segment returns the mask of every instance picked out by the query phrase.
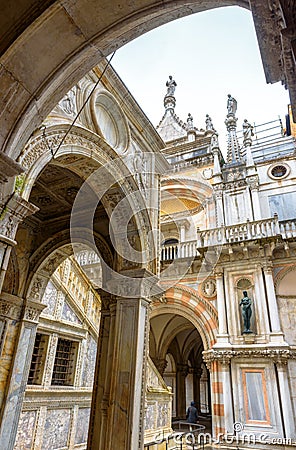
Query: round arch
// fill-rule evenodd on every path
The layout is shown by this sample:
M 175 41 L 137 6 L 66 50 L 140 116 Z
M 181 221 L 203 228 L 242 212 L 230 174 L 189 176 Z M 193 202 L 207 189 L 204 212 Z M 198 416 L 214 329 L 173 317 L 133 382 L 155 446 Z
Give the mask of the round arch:
M 46 286 L 46 280 L 48 280 L 61 263 L 70 256 L 74 254 L 73 248 L 73 242 L 71 238 L 69 230 L 68 229 L 54 235 L 39 247 L 30 258 L 30 267 L 27 282 L 24 288 L 24 296 L 30 296 L 37 300 L 41 300 L 43 292 Z M 80 237 L 74 244 L 82 244 L 91 247 L 93 238 L 101 258 L 105 260 L 108 265 L 112 267 L 113 261 L 113 255 L 108 245 L 105 241 L 103 237 L 96 233 L 93 236 L 88 230 L 80 229 L 75 235 Z
M 209 0 L 205 2 L 198 0 L 183 1 L 179 0 L 167 0 L 163 2 L 152 0 L 141 0 L 136 4 L 117 4 L 109 1 L 81 0 L 61 4 L 60 2 L 45 2 L 41 10 L 34 8 L 32 0 L 27 0 L 27 10 L 24 14 L 24 6 L 12 15 L 14 23 L 4 22 L 3 32 L 5 37 L 2 46 L 6 51 L 1 58 L 0 85 L 6 88 L 5 104 L 9 105 L 0 119 L 0 128 L 2 132 L 0 144 L 4 152 L 15 160 L 31 134 L 72 86 L 88 72 L 105 56 L 135 38 L 159 26 L 187 15 L 218 7 L 236 5 L 249 8 L 249 2 L 245 0 Z M 57 51 L 56 42 L 64 42 Z M 34 71 L 30 70 L 34 60 Z
M 101 200 L 108 215 L 114 220 L 121 220 L 122 208 L 127 208 L 136 233 L 134 241 L 137 261 L 145 266 L 155 259 L 148 253 L 153 250 L 148 243 L 148 238 L 151 228 L 150 218 L 145 201 L 136 182 L 132 176 L 130 171 L 115 150 L 107 144 L 103 138 L 90 131 L 75 125 L 54 157 L 54 163 L 59 166 L 67 168 L 77 174 L 82 180 L 86 180 L 96 192 L 103 192 Z M 27 171 L 21 176 L 22 180 L 20 194 L 25 200 L 29 200 L 30 195 L 33 185 L 40 174 L 49 163 L 53 161 L 52 154 L 47 142 L 44 141 L 41 131 L 38 131 L 24 149 L 20 156 L 19 161 Z M 62 138 L 67 130 L 64 125 L 56 125 L 47 129 L 47 136 L 53 148 L 60 143 Z M 128 245 L 125 255 L 133 251 L 133 247 Z M 113 187 L 109 195 L 109 189 L 115 182 L 117 186 L 116 193 Z M 155 267 L 149 266 L 150 271 L 154 271 Z M 119 219 L 114 212 L 116 208 Z M 119 249 L 121 244 L 116 243 Z M 118 204 L 122 205 L 118 210 Z M 138 261 L 139 257 L 144 260 Z M 122 255 L 124 250 L 120 250 Z
M 218 319 L 217 312 L 209 301 L 198 296 L 194 290 L 186 286 L 176 285 L 165 292 L 165 297 L 164 302 L 153 304 L 151 315 L 151 319 L 159 314 L 173 313 L 177 314 L 185 318 L 192 323 L 199 333 L 203 342 L 204 350 L 210 350 L 216 341 L 216 335 L 218 331 Z

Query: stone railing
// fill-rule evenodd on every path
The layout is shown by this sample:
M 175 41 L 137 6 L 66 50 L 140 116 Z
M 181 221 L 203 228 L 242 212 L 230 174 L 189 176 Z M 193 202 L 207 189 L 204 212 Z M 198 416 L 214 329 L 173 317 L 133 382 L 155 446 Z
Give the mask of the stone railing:
M 91 250 L 84 250 L 75 254 L 75 258 L 79 265 L 82 266 L 94 264 L 99 263 L 100 261 L 99 257 L 95 251 Z
M 296 219 L 292 219 L 294 220 L 288 220 L 279 222 L 279 225 L 280 233 L 283 238 L 284 239 L 288 239 L 294 237 L 296 237 Z
M 161 261 L 167 261 L 179 258 L 193 258 L 199 255 L 199 249 L 214 246 L 218 246 L 226 244 L 266 238 L 280 235 L 284 239 L 288 239 L 296 236 L 296 219 L 279 222 L 276 214 L 273 218 L 251 221 L 248 220 L 244 223 L 197 231 L 197 240 L 169 245 L 162 246 L 161 251 Z

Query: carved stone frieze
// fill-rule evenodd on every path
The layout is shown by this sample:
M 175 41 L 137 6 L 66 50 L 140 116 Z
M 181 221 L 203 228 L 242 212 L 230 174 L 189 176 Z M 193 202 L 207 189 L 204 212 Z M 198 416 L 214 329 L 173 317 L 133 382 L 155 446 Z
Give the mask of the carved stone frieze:
M 248 359 L 257 358 L 265 358 L 271 360 L 277 364 L 287 364 L 289 359 L 296 359 L 296 350 L 286 349 L 279 349 L 267 348 L 263 349 L 257 348 L 252 349 L 226 350 L 211 350 L 203 352 L 203 359 L 206 364 L 211 363 L 215 361 L 219 362 L 223 364 L 227 363 L 229 364 L 232 359 L 244 358 Z

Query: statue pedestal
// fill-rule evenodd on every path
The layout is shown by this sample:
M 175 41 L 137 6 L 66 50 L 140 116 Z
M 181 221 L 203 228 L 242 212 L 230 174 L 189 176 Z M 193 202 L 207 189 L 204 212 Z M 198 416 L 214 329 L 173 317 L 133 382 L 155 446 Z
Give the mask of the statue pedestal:
M 247 334 L 243 334 L 244 343 L 249 344 L 253 344 L 255 341 L 255 336 L 257 336 L 253 333 L 249 333 Z

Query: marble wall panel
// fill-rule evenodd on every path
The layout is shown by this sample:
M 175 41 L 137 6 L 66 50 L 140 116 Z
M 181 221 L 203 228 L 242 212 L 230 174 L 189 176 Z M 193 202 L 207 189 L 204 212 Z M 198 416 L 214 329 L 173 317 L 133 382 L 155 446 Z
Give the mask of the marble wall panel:
M 67 446 L 71 417 L 71 409 L 64 409 L 50 410 L 47 411 L 47 415 L 44 428 L 44 433 L 43 437 L 42 450 L 50 450 L 62 448 Z
M 25 411 L 21 413 L 19 423 L 17 435 L 14 450 L 32 449 L 33 438 L 34 434 L 34 430 L 36 422 L 37 410 L 35 411 Z
M 89 423 L 90 413 L 90 408 L 79 408 L 77 420 L 77 424 L 75 436 L 75 445 L 81 444 L 87 442 Z
M 54 312 L 57 299 L 57 290 L 53 283 L 49 281 L 45 290 L 45 292 L 42 299 L 42 303 L 47 305 L 47 309 L 46 307 L 42 314 L 43 315 L 52 316 Z
M 96 356 L 97 348 L 97 344 L 96 342 L 90 334 L 88 338 L 86 356 L 84 361 L 84 365 L 82 377 L 82 386 L 87 387 L 85 386 L 89 386 L 92 387 L 95 367 Z
M 144 424 L 145 430 L 153 430 L 155 426 L 154 423 L 155 423 L 156 405 L 157 404 L 148 404 L 146 408 L 145 416 L 144 420 Z
M 68 321 L 69 322 L 78 324 L 82 324 L 82 323 L 78 318 L 76 314 L 66 301 L 65 300 L 63 307 L 62 316 L 62 320 Z

